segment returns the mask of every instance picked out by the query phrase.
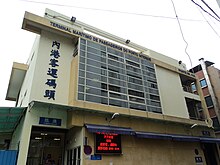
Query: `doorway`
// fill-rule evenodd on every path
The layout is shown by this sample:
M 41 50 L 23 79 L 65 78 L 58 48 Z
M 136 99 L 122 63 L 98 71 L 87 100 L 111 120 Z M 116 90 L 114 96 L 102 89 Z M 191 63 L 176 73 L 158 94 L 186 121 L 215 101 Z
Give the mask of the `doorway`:
M 214 143 L 203 143 L 202 146 L 203 144 L 204 157 L 205 155 L 206 163 L 208 165 L 220 165 L 216 162 L 218 161 L 217 151 L 216 144 Z
M 41 127 L 33 127 L 32 130 L 29 146 L 29 148 L 27 160 L 27 165 L 62 165 L 64 160 L 63 158 L 64 156 L 64 148 L 65 134 L 66 130 L 62 129 L 58 129 Z

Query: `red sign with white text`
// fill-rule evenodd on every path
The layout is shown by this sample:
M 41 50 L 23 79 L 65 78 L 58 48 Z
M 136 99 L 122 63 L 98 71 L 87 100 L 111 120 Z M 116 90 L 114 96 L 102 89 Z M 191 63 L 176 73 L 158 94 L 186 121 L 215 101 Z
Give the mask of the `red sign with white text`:
M 112 133 L 96 133 L 95 153 L 98 154 L 120 154 L 122 153 L 121 144 L 121 135 Z

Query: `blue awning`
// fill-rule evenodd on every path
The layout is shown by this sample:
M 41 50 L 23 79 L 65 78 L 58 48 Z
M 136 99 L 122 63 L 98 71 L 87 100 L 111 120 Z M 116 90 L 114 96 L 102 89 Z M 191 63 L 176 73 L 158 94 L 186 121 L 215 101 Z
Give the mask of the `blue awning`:
M 206 143 L 220 143 L 220 139 L 216 138 L 211 138 L 201 137 L 200 140 L 201 142 Z
M 172 136 L 167 134 L 152 133 L 150 132 L 136 132 L 136 136 L 140 138 L 144 138 L 157 139 L 172 140 Z
M 120 134 L 129 135 L 134 135 L 135 133 L 135 131 L 130 128 L 124 127 L 109 126 L 103 125 L 86 124 L 85 124 L 85 127 L 89 130 L 87 131 L 95 133 L 97 132 L 112 133 Z
M 180 141 L 193 142 L 199 142 L 200 140 L 200 138 L 198 137 L 192 136 L 178 135 L 172 135 L 172 140 L 176 141 Z
M 156 139 L 171 140 L 176 141 L 193 142 L 210 143 L 220 143 L 220 139 L 216 138 L 201 137 L 195 136 L 178 135 L 174 134 L 164 134 L 148 132 L 135 132 L 136 136 L 136 137 L 143 138 Z

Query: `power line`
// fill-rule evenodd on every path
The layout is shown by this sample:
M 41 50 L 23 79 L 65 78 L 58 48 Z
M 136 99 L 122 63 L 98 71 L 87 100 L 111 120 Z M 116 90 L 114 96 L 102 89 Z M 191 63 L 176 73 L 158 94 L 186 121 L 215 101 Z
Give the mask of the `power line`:
M 217 32 L 209 22 L 204 15 L 201 10 L 198 9 L 201 14 L 211 28 L 220 39 L 220 36 Z
M 220 18 L 210 6 L 203 0 L 200 0 L 214 13 L 218 18 L 219 20 Z
M 207 11 L 200 5 L 193 0 L 191 0 L 194 4 L 198 6 L 206 13 L 215 19 L 220 22 L 220 20 L 215 17 Z
M 177 13 L 174 2 L 172 1 L 174 0 L 171 0 L 173 7 L 176 17 L 176 19 L 178 23 L 179 27 L 182 37 L 182 38 L 186 45 L 185 50 L 185 52 L 189 59 L 191 66 L 192 69 L 192 61 L 190 56 L 187 51 L 188 45 L 188 43 L 185 38 L 183 32 L 179 19 Z
M 44 4 L 49 5 L 59 6 L 64 7 L 77 8 L 87 10 L 92 10 L 96 11 L 109 12 L 114 13 L 127 14 L 131 15 L 144 16 L 157 18 L 170 19 L 176 19 L 175 17 L 161 16 L 146 14 L 140 13 L 130 12 L 126 12 L 115 10 L 102 9 L 96 8 L 92 8 L 84 7 L 69 5 L 59 4 L 53 3 L 43 2 L 28 0 L 18 0 L 21 1 L 32 3 Z M 204 22 L 204 20 L 200 20 L 190 19 L 179 18 L 180 20 L 187 21 L 191 21 Z

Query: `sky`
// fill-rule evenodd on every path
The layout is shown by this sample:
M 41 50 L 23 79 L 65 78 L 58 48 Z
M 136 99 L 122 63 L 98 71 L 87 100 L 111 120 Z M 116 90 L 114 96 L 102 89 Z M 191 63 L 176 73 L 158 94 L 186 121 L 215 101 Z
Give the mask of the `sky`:
M 15 102 L 5 100 L 13 62 L 26 63 L 35 38 L 36 34 L 21 29 L 23 19 L 25 11 L 33 13 L 40 16 L 44 15 L 45 7 L 71 17 L 74 16 L 78 20 L 85 23 L 108 32 L 122 38 L 127 39 L 135 43 L 185 63 L 188 69 L 199 64 L 198 59 L 203 58 L 206 60 L 214 62 L 214 66 L 220 69 L 220 19 L 216 20 L 206 12 L 202 10 L 190 0 L 137 0 L 133 1 L 129 0 L 112 0 L 110 1 L 96 0 L 24 0 L 8 0 L 3 2 L 0 7 L 0 19 L 1 17 L 0 34 L 1 37 L 0 42 L 1 48 L 0 57 L 0 107 L 15 106 Z M 206 2 L 215 12 L 220 17 L 220 9 L 215 0 L 206 0 Z M 211 14 L 216 17 L 200 0 L 193 0 Z M 176 18 L 176 14 L 179 19 L 179 24 Z

